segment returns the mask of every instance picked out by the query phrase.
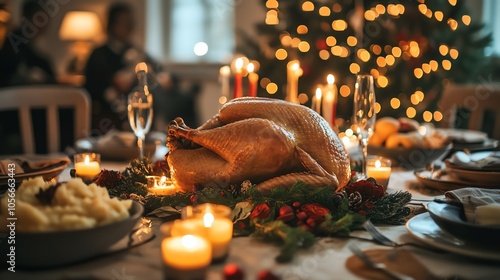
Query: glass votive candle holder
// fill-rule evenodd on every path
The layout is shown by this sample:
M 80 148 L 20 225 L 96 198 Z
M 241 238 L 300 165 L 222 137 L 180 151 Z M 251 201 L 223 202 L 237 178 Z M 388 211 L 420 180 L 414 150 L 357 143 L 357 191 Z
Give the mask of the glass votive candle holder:
M 182 210 L 182 215 L 183 219 L 175 221 L 170 225 L 170 236 L 180 236 L 189 234 L 202 236 L 211 242 L 213 262 L 218 262 L 222 261 L 227 257 L 233 233 L 233 223 L 230 218 L 231 214 L 231 210 L 228 206 L 207 203 L 199 205 L 193 207 L 189 206 Z
M 212 260 L 212 250 L 211 243 L 206 239 L 200 236 L 192 235 L 185 235 L 181 236 L 174 236 L 164 238 L 161 243 L 161 252 L 164 270 L 164 279 L 184 279 L 189 280 L 206 279 L 206 275 L 207 269 Z
M 387 188 L 391 173 L 391 160 L 383 157 L 369 157 L 367 160 L 367 168 L 366 166 L 367 173 L 367 177 L 372 177 L 376 180 L 378 184 L 382 185 L 386 190 Z
M 99 174 L 101 170 L 100 165 L 100 154 L 94 153 L 82 153 L 74 155 L 74 165 L 76 176 L 88 180 L 92 179 Z
M 171 180 L 165 176 L 157 176 L 154 175 L 150 176 L 146 176 L 147 180 L 147 186 L 148 192 L 149 194 L 163 196 L 168 195 L 172 195 L 176 193 L 176 189 Z

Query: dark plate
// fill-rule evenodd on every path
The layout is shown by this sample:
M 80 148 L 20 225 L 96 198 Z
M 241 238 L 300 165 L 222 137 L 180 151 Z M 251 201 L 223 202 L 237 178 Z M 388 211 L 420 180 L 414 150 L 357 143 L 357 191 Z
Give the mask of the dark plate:
M 460 207 L 446 203 L 430 202 L 427 207 L 431 217 L 438 226 L 454 236 L 475 243 L 485 245 L 500 249 L 500 226 L 487 226 L 474 224 L 466 221 L 464 216 L 463 211 Z
M 425 167 L 427 165 L 443 156 L 449 152 L 452 148 L 452 144 L 451 144 L 439 149 L 410 148 L 405 148 L 401 147 L 395 148 L 389 148 L 372 146 L 368 146 L 368 154 L 372 155 L 376 155 L 384 157 L 391 159 L 393 166 L 399 166 L 408 169 L 413 169 Z
M 481 151 L 492 150 L 498 147 L 498 140 L 492 139 L 487 139 L 483 142 L 479 143 L 458 143 L 454 142 L 453 149 L 453 151 L 463 151 L 461 150 L 467 149 L 472 152 Z
M 23 233 L 17 232 L 15 236 L 15 261 L 16 267 L 27 268 L 31 269 L 53 267 L 77 262 L 97 256 L 108 251 L 111 246 L 123 238 L 130 234 L 132 230 L 142 216 L 144 209 L 142 205 L 134 200 L 129 211 L 130 216 L 124 220 L 109 224 L 87 229 L 69 231 L 65 231 L 38 233 Z M 0 241 L 1 254 L 0 259 L 4 265 L 6 262 L 5 258 L 8 251 L 8 245 L 6 241 L 7 237 L 2 237 Z

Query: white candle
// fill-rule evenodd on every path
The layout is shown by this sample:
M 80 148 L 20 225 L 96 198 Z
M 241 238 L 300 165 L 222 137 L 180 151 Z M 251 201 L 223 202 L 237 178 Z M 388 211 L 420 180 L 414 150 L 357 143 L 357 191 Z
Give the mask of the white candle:
M 379 159 L 369 159 L 367 162 L 367 176 L 369 177 L 373 177 L 377 182 L 379 184 L 387 188 L 387 187 L 391 172 L 391 164 L 390 160 L 382 158 L 377 158 Z
M 220 84 L 221 82 L 222 93 L 222 97 L 223 95 L 226 99 L 226 101 L 229 97 L 230 92 L 229 91 L 229 85 L 230 71 L 230 67 L 226 65 L 220 68 L 219 76 Z
M 287 65 L 287 89 L 286 100 L 290 102 L 298 104 L 298 80 L 301 75 L 301 73 L 300 64 L 298 60 L 291 60 Z
M 322 104 L 322 114 L 325 119 L 329 123 L 332 128 L 335 123 L 336 112 L 337 100 L 337 89 L 334 83 L 336 78 L 330 73 L 327 77 L 327 84 L 325 88 L 325 92 Z
M 146 176 L 146 177 L 148 181 L 148 192 L 151 194 L 156 195 L 160 195 L 164 196 L 167 195 L 172 195 L 176 193 L 176 189 L 172 182 L 165 177 L 167 176 Z
M 319 115 L 321 112 L 321 105 L 322 95 L 322 91 L 320 87 L 319 86 L 316 90 L 315 95 L 313 99 L 312 106 L 313 107 L 312 109 L 316 111 Z
M 93 178 L 99 174 L 101 170 L 100 169 L 100 164 L 98 161 L 94 160 L 91 161 L 89 155 L 83 155 L 84 157 L 84 161 L 82 162 L 75 162 L 74 164 L 76 172 L 77 177 L 88 178 Z
M 199 236 L 191 235 L 185 235 L 183 236 L 172 237 L 163 239 L 161 245 L 162 258 L 166 266 L 172 268 L 179 270 L 194 270 L 206 268 L 210 264 L 212 256 L 211 244 L 205 239 Z

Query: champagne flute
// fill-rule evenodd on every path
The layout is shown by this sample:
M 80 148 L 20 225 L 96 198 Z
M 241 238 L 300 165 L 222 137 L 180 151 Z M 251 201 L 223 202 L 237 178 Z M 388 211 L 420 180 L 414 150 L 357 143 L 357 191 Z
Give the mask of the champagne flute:
M 354 96 L 353 130 L 357 135 L 360 140 L 360 144 L 362 151 L 363 158 L 362 163 L 362 170 L 363 176 L 366 176 L 367 147 L 369 138 L 373 133 L 376 118 L 375 105 L 375 97 L 373 75 L 358 75 L 356 80 Z
M 153 118 L 153 98 L 148 89 L 147 76 L 147 65 L 144 63 L 139 63 L 136 67 L 136 71 L 139 82 L 139 86 L 131 93 L 129 94 L 128 101 L 128 116 L 131 127 L 138 139 L 137 143 L 139 150 L 140 159 L 143 159 L 144 155 L 143 149 L 143 145 L 145 138 L 151 127 Z

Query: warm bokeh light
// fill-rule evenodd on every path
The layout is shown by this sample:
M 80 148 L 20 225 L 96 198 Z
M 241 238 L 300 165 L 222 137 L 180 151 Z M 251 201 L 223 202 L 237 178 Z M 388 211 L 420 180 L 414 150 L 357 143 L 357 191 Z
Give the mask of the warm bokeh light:
M 332 22 L 332 26 L 333 30 L 338 31 L 343 31 L 347 29 L 348 25 L 346 21 L 345 20 L 339 19 L 340 20 L 335 20 Z
M 378 45 L 372 45 L 371 48 L 372 52 L 377 55 L 381 55 L 380 54 L 382 50 L 382 48 Z
M 314 10 L 314 4 L 310 1 L 305 1 L 302 5 L 302 10 L 305 12 L 309 12 Z
M 377 15 L 373 10 L 366 10 L 364 14 L 364 18 L 368 21 L 374 21 L 376 19 Z
M 457 59 L 459 54 L 458 50 L 456 49 L 450 49 L 449 54 L 452 59 Z
M 349 36 L 347 39 L 347 44 L 352 47 L 356 46 L 357 42 L 357 41 L 356 37 L 352 36 Z
M 386 62 L 384 57 L 378 57 L 376 60 L 377 65 L 380 67 L 384 67 L 386 66 Z
M 360 66 L 356 63 L 351 63 L 349 67 L 349 69 L 352 74 L 356 74 L 360 72 Z
M 266 88 L 269 83 L 271 83 L 271 80 L 268 78 L 265 77 L 260 80 L 260 85 L 262 88 Z
M 382 88 L 385 88 L 388 84 L 389 81 L 388 81 L 387 77 L 381 75 L 377 78 L 376 82 L 377 80 L 377 85 Z
M 376 80 L 378 78 L 380 74 L 378 70 L 376 69 L 372 69 L 371 68 L 370 73 Z
M 430 64 L 426 63 L 425 63 L 422 64 L 422 68 L 424 72 L 424 73 L 429 74 L 431 71 L 432 70 Z
M 331 12 L 330 8 L 326 6 L 324 6 L 320 8 L 319 11 L 318 10 L 320 16 L 326 16 L 324 17 L 330 16 Z
M 397 98 L 393 98 L 390 100 L 390 104 L 393 109 L 398 109 L 400 107 L 401 103 L 399 99 Z
M 350 95 L 351 91 L 349 87 L 345 85 L 342 85 L 339 90 L 341 96 L 344 97 L 348 97 Z
M 423 114 L 423 120 L 426 122 L 431 122 L 432 120 L 433 114 L 429 111 L 425 111 Z
M 375 106 L 375 113 L 379 113 L 381 111 L 381 107 L 380 103 L 376 102 L 374 108 Z
M 279 6 L 279 4 L 277 0 L 267 0 L 266 3 L 266 7 L 269 9 L 277 9 Z
M 425 96 L 423 92 L 419 90 L 418 90 L 414 92 L 414 95 L 417 96 L 419 102 L 422 102 L 423 101 Z
M 448 0 L 449 4 L 453 6 L 455 6 L 457 4 L 457 0 Z
M 278 60 L 285 60 L 287 58 L 288 54 L 286 50 L 281 48 L 277 50 L 276 49 L 275 56 Z
M 304 52 L 308 52 L 310 50 L 310 46 L 308 42 L 306 41 L 301 41 L 298 46 L 299 51 Z
M 395 62 L 395 59 L 393 55 L 387 55 L 385 59 L 388 66 L 392 66 Z
M 415 67 L 414 72 L 415 77 L 419 79 L 422 78 L 423 74 L 423 70 L 420 68 L 416 68 Z
M 431 60 L 429 63 L 432 71 L 437 71 L 439 65 L 437 61 L 435 60 Z
M 300 39 L 296 37 L 297 38 L 293 38 L 291 41 L 291 46 L 295 48 L 297 48 L 299 45 L 301 41 Z
M 440 122 L 443 118 L 443 114 L 439 111 L 435 111 L 434 114 L 434 120 L 438 122 Z
M 419 99 L 417 95 L 413 94 L 410 96 L 410 100 L 413 105 L 418 105 L 419 101 Z
M 282 45 L 285 46 L 290 46 L 291 44 L 292 39 L 289 35 L 285 35 L 280 38 L 281 42 Z
M 450 70 L 452 66 L 451 61 L 449 60 L 444 60 L 443 59 L 442 64 L 443 69 L 448 70 Z
M 339 56 L 342 54 L 342 47 L 340 46 L 333 46 L 331 49 L 331 53 L 334 55 Z
M 443 15 L 444 16 L 443 12 L 439 11 L 436 11 L 434 14 L 434 15 L 437 21 L 438 20 L 440 23 L 443 19 Z
M 400 48 L 396 46 L 397 47 L 393 47 L 391 53 L 392 51 L 392 55 L 395 57 L 400 57 L 402 53 L 401 48 Z
M 439 47 L 439 51 L 442 56 L 446 56 L 447 55 L 449 50 L 448 46 L 444 45 L 440 45 Z
M 227 97 L 225 96 L 220 96 L 219 100 L 219 104 L 223 105 L 224 104 L 227 102 Z
M 307 34 L 308 30 L 307 26 L 305 25 L 299 25 L 297 28 L 297 33 L 300 34 Z
M 366 50 L 364 49 L 360 49 L 358 52 L 358 56 L 363 62 L 367 62 L 370 58 L 371 57 L 370 53 Z
M 272 82 L 270 83 L 266 86 L 266 91 L 270 94 L 275 94 L 277 92 L 278 88 L 277 84 Z
M 386 10 L 385 6 L 381 4 L 377 4 L 376 7 L 376 12 L 380 14 L 384 14 L 386 11 Z
M 458 22 L 454 19 L 449 18 L 447 22 L 450 27 L 452 30 L 456 30 L 458 26 Z
M 309 99 L 308 95 L 304 93 L 300 93 L 298 96 L 299 103 L 301 104 L 305 104 Z
M 408 109 L 407 107 L 406 114 L 408 118 L 414 118 L 416 116 L 416 112 L 415 108 L 411 107 L 409 107 Z
M 467 15 L 463 15 L 462 17 L 462 21 L 466 26 L 470 25 L 471 21 L 471 16 Z
M 332 36 L 328 36 L 326 39 L 326 44 L 329 46 L 335 46 L 337 42 L 336 38 Z
M 330 53 L 326 50 L 323 50 L 319 51 L 319 57 L 323 60 L 328 60 L 330 56 Z

